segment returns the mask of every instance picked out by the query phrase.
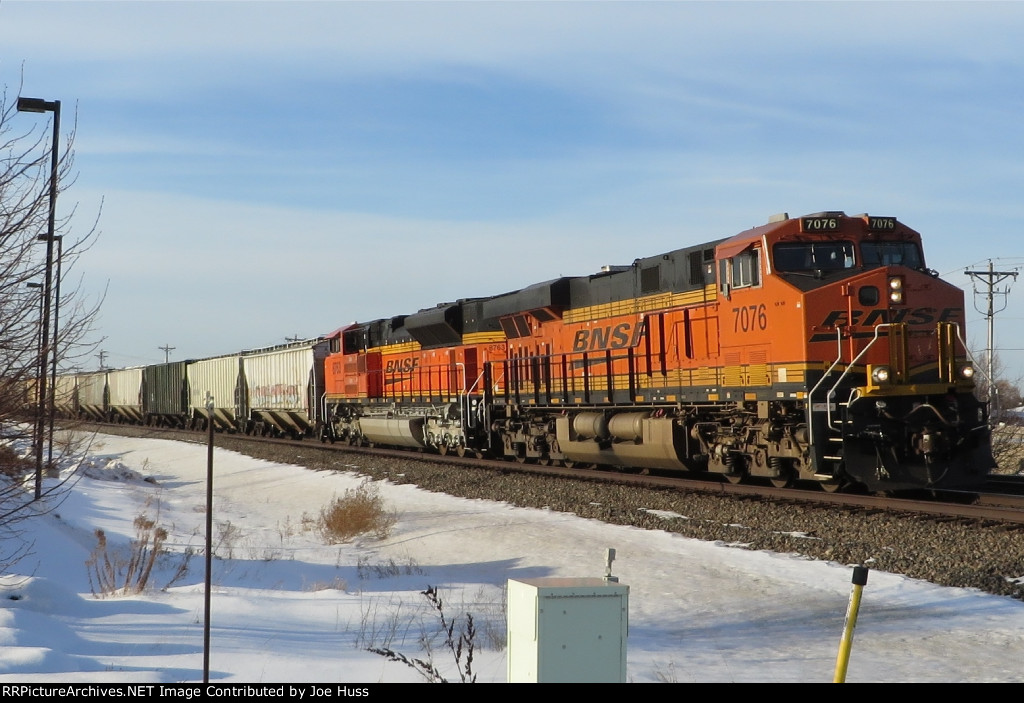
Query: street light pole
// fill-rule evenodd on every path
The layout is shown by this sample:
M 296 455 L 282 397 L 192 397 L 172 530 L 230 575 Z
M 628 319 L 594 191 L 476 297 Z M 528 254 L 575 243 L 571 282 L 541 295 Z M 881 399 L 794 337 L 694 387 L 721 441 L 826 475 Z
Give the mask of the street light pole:
M 61 297 L 60 293 L 62 273 L 63 235 L 56 235 L 52 238 L 57 241 L 56 270 L 54 285 L 54 308 L 52 337 L 53 341 L 53 350 L 51 364 L 48 447 L 47 467 L 53 472 L 53 448 L 54 424 L 56 405 L 56 378 L 57 372 L 59 343 L 58 330 Z
M 42 324 L 44 311 L 44 284 L 39 282 L 27 282 L 26 286 L 31 289 L 38 289 L 39 304 L 38 317 L 38 326 L 36 334 L 36 372 L 38 377 L 39 371 L 43 366 Z M 39 419 L 43 406 L 43 401 L 40 395 L 41 390 L 37 381 L 35 389 L 36 395 L 35 401 L 37 406 L 36 411 L 36 419 L 33 434 L 33 445 L 37 458 L 37 463 L 41 462 L 42 442 L 39 435 L 42 424 Z
M 46 425 L 48 392 L 47 387 L 48 363 L 50 351 L 49 324 L 51 303 L 53 268 L 53 247 L 55 239 L 55 216 L 58 185 L 60 116 L 60 101 L 48 101 L 36 98 L 18 97 L 17 110 L 22 112 L 53 113 L 53 133 L 51 149 L 51 162 L 49 190 L 49 208 L 47 234 L 39 238 L 46 240 L 46 257 L 44 287 L 44 311 L 42 333 L 42 348 L 39 379 L 40 393 L 40 410 L 38 422 L 38 440 L 34 499 L 38 500 L 42 495 L 42 479 L 43 475 L 42 446 L 44 440 Z

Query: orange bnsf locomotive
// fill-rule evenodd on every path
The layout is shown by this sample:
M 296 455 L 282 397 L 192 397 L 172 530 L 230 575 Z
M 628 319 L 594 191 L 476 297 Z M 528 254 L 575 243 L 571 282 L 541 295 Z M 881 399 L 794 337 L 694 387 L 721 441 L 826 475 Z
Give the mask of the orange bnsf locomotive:
M 964 342 L 964 293 L 926 268 L 919 234 L 894 218 L 828 212 L 797 218 L 782 215 L 739 235 L 646 258 L 588 276 L 559 278 L 499 296 L 459 300 L 405 316 L 351 325 L 330 335 L 331 352 L 325 360 L 322 439 L 500 456 L 526 462 L 599 465 L 714 473 L 736 482 L 753 476 L 783 487 L 797 481 L 817 482 L 828 491 L 854 484 L 872 490 L 978 487 L 993 466 L 986 406 L 974 397 L 973 368 Z

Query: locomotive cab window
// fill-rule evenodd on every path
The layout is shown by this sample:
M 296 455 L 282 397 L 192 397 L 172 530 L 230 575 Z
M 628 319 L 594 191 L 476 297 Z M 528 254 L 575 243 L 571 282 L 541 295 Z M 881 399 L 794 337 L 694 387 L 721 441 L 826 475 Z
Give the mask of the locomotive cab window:
M 725 296 L 729 297 L 732 290 L 756 286 L 760 286 L 760 249 L 751 249 L 740 253 L 733 257 L 720 261 L 720 288 Z
M 759 249 L 753 249 L 741 253 L 730 259 L 730 283 L 733 288 L 739 288 L 755 286 L 760 284 L 759 267 Z
M 924 267 L 920 251 L 916 243 L 910 242 L 863 242 L 861 246 L 861 252 L 865 266 L 877 266 L 902 265 L 917 269 Z
M 776 244 L 773 250 L 773 259 L 775 270 L 781 272 L 816 271 L 840 270 L 852 268 L 855 262 L 853 241 L 817 241 L 815 242 L 786 242 Z

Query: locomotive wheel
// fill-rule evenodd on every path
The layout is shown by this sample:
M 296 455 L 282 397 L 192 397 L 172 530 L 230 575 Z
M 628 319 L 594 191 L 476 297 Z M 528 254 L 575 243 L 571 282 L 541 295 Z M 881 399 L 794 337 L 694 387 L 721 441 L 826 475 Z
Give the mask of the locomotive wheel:
M 538 459 L 537 463 L 542 466 L 550 466 L 552 462 L 550 458 L 545 456 Z
M 459 445 L 456 449 L 457 456 L 461 458 L 466 456 L 468 452 L 467 448 L 463 445 Z
M 437 450 L 440 455 L 444 456 L 448 454 L 448 446 L 444 444 L 441 444 L 437 446 Z
M 738 484 L 744 479 L 744 474 L 740 472 L 734 472 L 730 473 L 722 474 L 730 484 Z
M 831 479 L 833 480 L 825 481 L 821 482 L 820 484 L 823 490 L 828 493 L 834 493 L 840 490 L 844 485 L 842 479 Z
M 576 466 L 576 462 L 572 460 L 563 460 L 563 466 L 566 468 L 573 468 Z
M 792 470 L 787 467 L 780 467 L 779 476 L 770 478 L 769 480 L 772 486 L 776 488 L 785 488 L 791 486 L 794 480 L 794 474 Z

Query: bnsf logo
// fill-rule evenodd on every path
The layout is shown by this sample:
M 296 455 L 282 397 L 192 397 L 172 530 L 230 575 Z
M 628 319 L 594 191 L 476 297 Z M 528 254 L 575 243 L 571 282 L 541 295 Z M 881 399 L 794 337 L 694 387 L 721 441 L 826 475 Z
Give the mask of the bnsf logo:
M 849 311 L 843 310 L 833 310 L 820 325 L 826 327 L 849 326 L 870 326 L 887 323 L 906 323 L 912 325 L 921 325 L 963 319 L 963 308 L 946 308 L 940 309 L 928 307 L 892 310 L 878 309 L 869 312 L 857 309 L 853 310 L 851 315 Z
M 582 329 L 576 332 L 573 341 L 573 352 L 579 352 L 627 348 L 632 347 L 638 344 L 643 331 L 643 322 L 636 323 L 624 322 L 614 326 L 610 325 L 591 329 Z
M 389 360 L 386 365 L 386 373 L 408 373 L 414 371 L 418 366 L 418 359 L 414 358 L 406 358 L 408 359 L 394 360 Z

